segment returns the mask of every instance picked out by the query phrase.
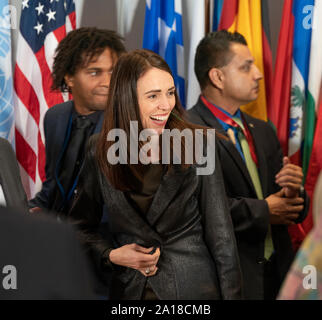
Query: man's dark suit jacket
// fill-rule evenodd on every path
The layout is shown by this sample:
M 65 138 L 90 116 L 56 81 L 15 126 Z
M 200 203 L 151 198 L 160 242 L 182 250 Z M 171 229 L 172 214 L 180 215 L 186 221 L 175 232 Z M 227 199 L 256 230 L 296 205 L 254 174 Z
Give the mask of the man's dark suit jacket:
M 56 174 L 56 170 L 59 166 L 62 159 L 64 148 L 64 144 L 66 139 L 68 127 L 74 106 L 73 101 L 70 101 L 54 106 L 47 111 L 44 120 L 45 145 L 46 151 L 46 165 L 45 169 L 46 173 L 46 179 L 43 183 L 41 191 L 36 194 L 35 198 L 29 201 L 29 207 L 39 207 L 54 211 L 59 211 L 60 209 L 62 199 L 58 184 L 58 178 Z M 94 130 L 93 134 L 99 132 L 101 129 L 103 119 L 103 115 Z
M 31 216 L 26 213 L 14 211 L 0 206 L 0 299 L 88 299 L 95 298 L 93 291 L 92 277 L 89 271 L 88 264 L 72 229 L 70 225 L 60 223 L 43 215 Z M 3 286 L 3 281 L 6 276 L 13 276 L 12 271 L 3 274 L 3 271 L 6 266 L 14 266 L 16 270 L 16 289 L 8 289 Z M 8 282 L 12 285 L 12 281 Z
M 222 167 L 226 191 L 229 199 L 231 215 L 233 221 L 243 276 L 245 299 L 264 299 L 263 277 L 264 259 L 264 244 L 269 224 L 269 209 L 266 201 L 257 199 L 256 193 L 246 166 L 237 149 L 230 140 L 220 139 L 217 148 Z M 282 167 L 282 149 L 273 128 L 265 122 L 242 113 L 252 135 L 254 142 L 259 164 L 259 174 L 264 198 L 281 189 L 275 182 L 275 176 Z M 294 257 L 291 242 L 286 225 L 272 225 L 272 235 L 275 252 L 278 282 L 282 281 Z M 198 103 L 188 112 L 191 122 L 217 129 L 221 134 L 226 134 L 219 122 L 199 98 Z M 308 208 L 308 199 L 304 198 L 306 205 L 298 222 L 302 221 L 306 216 Z
M 0 138 L 0 184 L 3 190 L 7 206 L 11 207 L 22 208 L 27 208 L 27 200 L 25 192 L 22 185 L 21 180 L 19 169 L 15 155 L 15 154 L 10 144 L 7 140 Z

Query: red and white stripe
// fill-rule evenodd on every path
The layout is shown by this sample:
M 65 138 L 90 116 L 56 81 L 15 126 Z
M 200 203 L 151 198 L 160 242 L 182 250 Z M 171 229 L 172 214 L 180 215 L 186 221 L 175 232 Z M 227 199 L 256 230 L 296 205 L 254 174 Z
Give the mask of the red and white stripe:
M 17 158 L 20 168 L 22 180 L 28 198 L 32 197 L 40 190 L 42 183 L 45 179 L 45 143 L 43 125 L 43 119 L 46 112 L 49 108 L 68 99 L 68 95 L 63 95 L 58 92 L 52 92 L 50 88 L 52 83 L 51 75 L 54 53 L 58 44 L 66 35 L 66 33 L 76 28 L 76 20 L 75 11 L 66 18 L 66 24 L 47 35 L 44 44 L 40 50 L 35 54 L 19 32 L 18 41 L 17 54 L 14 77 L 15 134 L 16 144 L 16 152 Z

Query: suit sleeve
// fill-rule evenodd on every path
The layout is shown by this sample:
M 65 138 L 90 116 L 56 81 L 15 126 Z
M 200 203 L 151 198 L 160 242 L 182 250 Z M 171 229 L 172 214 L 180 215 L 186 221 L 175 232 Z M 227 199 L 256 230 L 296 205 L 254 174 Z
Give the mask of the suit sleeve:
M 55 121 L 51 115 L 50 110 L 48 110 L 44 118 L 44 127 L 45 141 L 46 163 L 45 168 L 46 180 L 43 182 L 41 190 L 37 193 L 33 199 L 29 200 L 28 204 L 29 208 L 38 207 L 46 209 L 51 209 L 52 204 L 53 200 L 53 192 L 56 187 L 55 177 L 54 175 L 55 165 L 51 156 L 50 151 L 49 153 L 50 148 L 53 148 L 50 137 L 51 132 L 49 127 L 51 122 Z
M 230 198 L 229 196 L 228 201 L 230 210 L 236 235 L 236 236 L 245 238 L 246 237 L 251 237 L 251 242 L 258 241 L 263 241 L 265 237 L 268 230 L 269 220 L 269 209 L 266 201 L 250 198 L 236 197 L 238 198 Z
M 216 167 L 213 174 L 201 176 L 200 205 L 205 233 L 205 240 L 215 262 L 223 300 L 224 299 L 242 299 L 242 280 L 239 260 L 236 242 L 232 222 L 227 203 L 227 199 L 225 193 L 221 168 L 217 155 L 216 156 Z
M 2 186 L 6 200 L 8 206 L 20 208 L 26 209 L 27 205 L 27 199 L 21 180 L 21 178 L 17 161 L 15 154 L 10 144 L 7 140 L 0 138 L 0 161 L 1 165 L 0 176 L 0 185 Z
M 267 136 L 271 136 L 273 138 L 271 139 L 274 144 L 274 152 L 271 154 L 275 155 L 271 164 L 270 162 L 269 164 L 272 169 L 271 184 L 273 185 L 273 189 L 271 190 L 270 194 L 278 191 L 282 188 L 281 187 L 275 183 L 275 175 L 280 171 L 283 166 L 283 152 L 279 141 L 274 130 L 273 129 L 269 124 L 267 127 L 269 132 L 267 132 Z M 297 220 L 295 220 L 295 223 L 301 223 L 307 216 L 309 209 L 309 205 L 310 201 L 308 196 L 305 190 L 302 191 L 300 195 L 304 200 L 304 206 L 303 210 L 299 213 L 299 216 Z
M 81 242 L 85 247 L 97 266 L 100 268 L 113 268 L 113 264 L 108 259 L 104 259 L 104 265 L 102 260 L 107 252 L 114 248 L 111 239 L 107 237 L 103 238 L 99 232 L 99 227 L 101 222 L 103 211 L 103 205 L 104 205 L 101 193 L 101 187 L 98 175 L 98 165 L 95 159 L 95 145 L 94 137 L 90 138 L 86 152 L 84 164 L 81 170 L 77 191 L 77 195 L 74 201 L 68 216 L 69 220 L 75 225 L 78 230 L 78 235 Z

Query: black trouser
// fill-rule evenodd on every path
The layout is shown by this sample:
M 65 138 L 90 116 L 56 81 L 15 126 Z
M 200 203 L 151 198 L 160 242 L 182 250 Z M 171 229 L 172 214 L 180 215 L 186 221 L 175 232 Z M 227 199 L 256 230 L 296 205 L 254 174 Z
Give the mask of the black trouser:
M 275 300 L 278 294 L 281 284 L 280 278 L 278 273 L 277 270 L 275 255 L 273 254 L 270 259 L 265 261 L 264 266 L 264 299 L 267 300 Z

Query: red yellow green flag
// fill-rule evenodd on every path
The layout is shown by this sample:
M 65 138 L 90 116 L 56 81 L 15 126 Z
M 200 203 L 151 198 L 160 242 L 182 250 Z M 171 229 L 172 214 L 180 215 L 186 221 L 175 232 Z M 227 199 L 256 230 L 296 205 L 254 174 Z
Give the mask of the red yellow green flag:
M 265 78 L 260 83 L 260 89 L 259 96 L 257 100 L 242 107 L 242 110 L 253 116 L 266 121 L 267 119 L 267 95 L 265 79 L 270 82 L 271 77 L 265 76 L 265 72 L 271 74 L 271 62 L 268 62 L 272 55 L 264 55 L 264 47 L 267 47 L 267 38 L 263 37 L 262 10 L 262 0 L 232 0 L 234 1 L 225 0 L 223 7 L 222 15 L 219 29 L 228 29 L 231 33 L 236 31 L 242 34 L 246 39 L 250 50 L 255 59 L 255 63 Z

